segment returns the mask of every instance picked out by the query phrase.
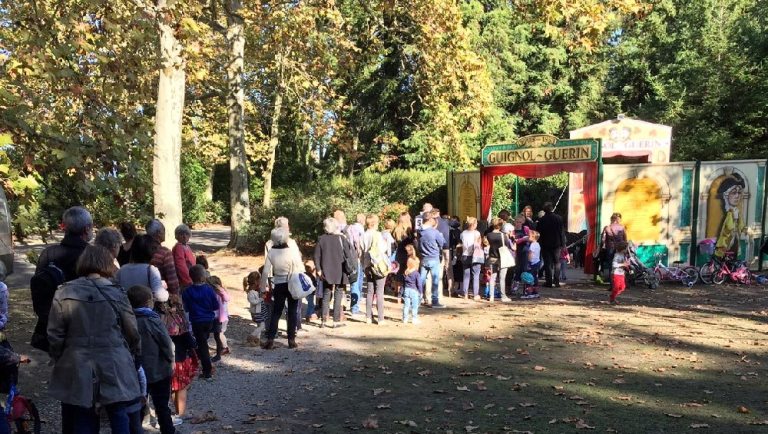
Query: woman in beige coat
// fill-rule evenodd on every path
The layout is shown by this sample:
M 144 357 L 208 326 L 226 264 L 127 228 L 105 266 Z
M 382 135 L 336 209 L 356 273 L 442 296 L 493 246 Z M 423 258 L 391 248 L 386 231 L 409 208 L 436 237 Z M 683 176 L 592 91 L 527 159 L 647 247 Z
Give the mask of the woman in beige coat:
M 49 317 L 48 330 L 49 352 L 55 363 L 49 389 L 51 396 L 62 402 L 62 433 L 67 434 L 99 433 L 98 407 L 105 407 L 114 434 L 128 434 L 141 427 L 139 398 L 141 394 L 135 361 L 140 354 L 140 339 L 134 314 L 125 292 L 109 280 L 115 272 L 114 261 L 109 251 L 102 246 L 88 246 L 81 255 L 76 266 L 77 279 L 65 283 L 56 291 Z

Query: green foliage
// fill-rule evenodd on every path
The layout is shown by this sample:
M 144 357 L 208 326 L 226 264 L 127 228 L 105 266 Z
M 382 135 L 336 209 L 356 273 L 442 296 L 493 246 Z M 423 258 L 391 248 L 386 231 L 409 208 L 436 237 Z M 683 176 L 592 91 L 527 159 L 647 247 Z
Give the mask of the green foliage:
M 280 187 L 275 190 L 275 200 L 272 208 L 267 209 L 259 207 L 252 210 L 252 224 L 244 232 L 247 239 L 245 250 L 258 251 L 268 238 L 275 218 L 283 215 L 289 219 L 293 236 L 300 242 L 314 242 L 322 232 L 322 221 L 337 209 L 343 210 L 351 222 L 358 213 L 376 213 L 382 218 L 396 218 L 400 212 L 409 210 L 413 216 L 424 202 L 431 202 L 436 208 L 445 209 L 446 199 L 445 172 L 428 172 L 401 170 L 394 170 L 384 174 L 364 173 L 351 177 L 336 176 L 326 180 L 319 180 L 309 184 L 290 187 Z
M 183 219 L 185 223 L 191 226 L 201 223 L 216 223 L 221 222 L 224 217 L 225 212 L 224 210 L 225 206 L 219 201 L 211 200 L 206 197 L 206 192 L 210 182 L 209 169 L 203 166 L 202 162 L 192 156 L 187 154 L 183 154 L 181 164 L 181 183 L 182 199 Z
M 518 192 L 520 198 L 515 198 L 515 175 L 505 175 L 497 178 L 495 182 L 492 203 L 492 215 L 496 216 L 504 208 L 514 214 L 516 209 L 515 203 L 517 199 L 517 211 L 521 213 L 524 206 L 529 205 L 533 207 L 535 213 L 542 209 L 545 202 L 557 203 L 558 199 L 562 196 L 556 210 L 561 215 L 567 215 L 567 190 L 563 193 L 568 184 L 568 173 L 560 173 L 549 177 L 533 179 L 519 178 Z

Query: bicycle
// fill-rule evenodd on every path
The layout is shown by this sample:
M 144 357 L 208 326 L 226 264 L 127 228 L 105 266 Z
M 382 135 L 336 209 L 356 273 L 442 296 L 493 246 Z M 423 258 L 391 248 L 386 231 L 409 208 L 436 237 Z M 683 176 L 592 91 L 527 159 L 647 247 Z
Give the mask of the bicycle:
M 8 380 L 10 384 L 4 412 L 9 430 L 7 431 L 16 434 L 41 434 L 41 421 L 38 410 L 31 399 L 23 396 L 19 393 L 19 389 L 17 385 L 18 380 L 17 369 L 16 372 L 10 373 Z M 27 358 L 21 358 L 20 363 L 25 364 L 31 361 Z
M 679 281 L 684 285 L 690 288 L 699 280 L 699 272 L 695 267 L 688 265 L 680 265 L 683 263 L 678 261 L 674 262 L 672 267 L 668 267 L 662 263 L 662 258 L 667 255 L 661 254 L 654 254 L 656 263 L 653 269 L 654 274 L 658 277 L 659 281 Z

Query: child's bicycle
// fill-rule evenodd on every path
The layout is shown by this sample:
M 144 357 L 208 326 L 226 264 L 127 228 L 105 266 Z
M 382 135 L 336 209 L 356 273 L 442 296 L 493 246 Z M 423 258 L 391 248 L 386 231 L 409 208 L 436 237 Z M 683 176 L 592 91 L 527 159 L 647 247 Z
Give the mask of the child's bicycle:
M 658 253 L 654 255 L 656 263 L 653 269 L 654 273 L 659 279 L 659 281 L 679 281 L 684 285 L 691 288 L 699 279 L 699 272 L 695 267 L 688 265 L 684 265 L 680 262 L 675 262 L 671 268 L 662 263 L 662 258 L 667 255 Z
M 750 284 L 753 279 L 752 275 L 745 262 L 736 260 L 735 252 L 726 252 L 723 259 L 713 254 L 707 263 L 701 266 L 699 271 L 702 281 L 708 284 L 723 284 L 727 279 L 735 283 Z
M 37 409 L 32 400 L 19 394 L 19 390 L 17 387 L 17 374 L 11 372 L 6 380 L 9 381 L 10 385 L 5 407 L 4 412 L 7 423 L 6 427 L 0 427 L 0 432 L 5 428 L 9 428 L 8 432 L 16 434 L 41 434 L 41 420 Z M 22 359 L 20 363 L 29 363 L 29 359 Z

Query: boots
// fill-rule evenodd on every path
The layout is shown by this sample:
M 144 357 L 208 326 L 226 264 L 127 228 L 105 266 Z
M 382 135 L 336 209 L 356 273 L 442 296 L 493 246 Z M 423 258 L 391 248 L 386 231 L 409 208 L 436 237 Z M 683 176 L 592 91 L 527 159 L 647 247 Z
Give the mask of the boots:
M 288 344 L 289 348 L 293 349 L 298 348 L 295 338 L 289 338 L 288 340 Z
M 272 339 L 268 339 L 262 344 L 262 348 L 266 350 L 270 350 L 274 348 L 274 340 Z

